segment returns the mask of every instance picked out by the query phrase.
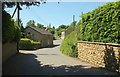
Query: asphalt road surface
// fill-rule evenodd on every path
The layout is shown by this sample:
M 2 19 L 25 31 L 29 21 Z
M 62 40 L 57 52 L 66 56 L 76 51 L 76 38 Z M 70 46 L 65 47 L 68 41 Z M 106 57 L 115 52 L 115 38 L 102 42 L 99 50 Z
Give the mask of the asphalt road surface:
M 54 47 L 43 48 L 36 50 L 20 50 L 20 53 L 14 56 L 7 61 L 3 66 L 3 75 L 117 75 L 116 73 L 108 71 L 107 70 L 96 67 L 93 65 L 83 62 L 82 62 L 78 59 L 69 57 L 65 55 L 64 55 L 60 52 L 60 48 L 61 40 L 55 40 L 54 43 Z

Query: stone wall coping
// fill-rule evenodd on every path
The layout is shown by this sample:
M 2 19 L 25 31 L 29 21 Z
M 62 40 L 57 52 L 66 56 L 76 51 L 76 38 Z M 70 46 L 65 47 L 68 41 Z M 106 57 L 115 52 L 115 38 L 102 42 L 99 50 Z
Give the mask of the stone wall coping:
M 110 43 L 108 43 L 96 42 L 84 41 L 79 41 L 76 43 L 81 43 L 94 44 L 103 45 L 107 45 L 111 46 L 120 47 L 120 44 Z

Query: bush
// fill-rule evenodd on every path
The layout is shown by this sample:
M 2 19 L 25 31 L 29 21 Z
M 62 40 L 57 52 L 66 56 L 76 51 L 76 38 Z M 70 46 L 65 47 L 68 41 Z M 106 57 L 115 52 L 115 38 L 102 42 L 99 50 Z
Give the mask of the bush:
M 30 39 L 26 38 L 21 38 L 19 44 L 19 49 L 36 49 L 40 47 L 41 45 L 41 43 L 40 42 L 36 42 Z
M 78 34 L 79 30 L 78 32 L 79 28 L 79 26 L 77 26 L 76 29 L 77 30 L 75 30 L 65 37 L 65 38 L 62 43 L 60 47 L 61 52 L 64 54 L 68 55 L 72 57 L 77 57 L 78 55 L 77 48 Z
M 3 44 L 9 42 L 18 42 L 20 38 L 20 29 L 16 23 L 15 25 L 15 23 L 11 16 L 9 15 L 11 14 L 6 13 L 8 12 L 2 11 L 2 42 Z

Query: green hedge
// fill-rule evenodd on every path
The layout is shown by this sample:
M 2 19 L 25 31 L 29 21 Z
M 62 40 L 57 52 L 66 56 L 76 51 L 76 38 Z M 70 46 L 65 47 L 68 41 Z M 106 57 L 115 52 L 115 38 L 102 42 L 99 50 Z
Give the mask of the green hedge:
M 19 49 L 35 49 L 40 48 L 41 44 L 40 42 L 36 42 L 30 39 L 26 38 L 21 38 L 19 44 Z
M 120 42 L 117 40 L 120 39 L 120 37 L 119 39 L 120 34 L 117 32 L 120 31 L 120 2 L 111 2 L 107 3 L 105 5 L 101 6 L 96 9 L 92 11 L 82 15 L 81 18 L 82 16 L 82 20 L 79 22 L 81 22 L 80 27 L 81 31 L 80 29 L 81 32 L 79 38 L 80 36 L 80 40 L 87 41 L 97 42 L 112 43 L 116 43 Z
M 106 4 L 100 7 L 99 7 L 91 12 L 86 13 L 81 16 L 82 18 L 79 22 L 77 28 L 71 33 L 67 36 L 66 36 L 61 45 L 60 49 L 62 53 L 73 57 L 77 57 L 77 42 L 78 40 L 85 41 L 99 42 L 110 43 L 116 43 L 120 42 L 117 40 L 120 39 L 120 34 L 117 32 L 120 31 L 120 2 L 110 2 Z
M 10 15 L 11 14 L 6 13 L 8 12 L 2 11 L 2 42 L 3 44 L 9 42 L 18 42 L 20 38 L 20 29 L 16 23 L 14 21 Z

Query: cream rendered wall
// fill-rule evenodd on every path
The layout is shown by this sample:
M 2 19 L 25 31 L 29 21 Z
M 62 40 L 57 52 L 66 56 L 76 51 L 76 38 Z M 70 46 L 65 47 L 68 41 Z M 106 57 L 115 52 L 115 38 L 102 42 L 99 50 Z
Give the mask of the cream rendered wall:
M 2 61 L 3 63 L 12 56 L 18 53 L 17 48 L 17 43 L 5 43 L 7 44 L 3 44 L 2 47 Z

